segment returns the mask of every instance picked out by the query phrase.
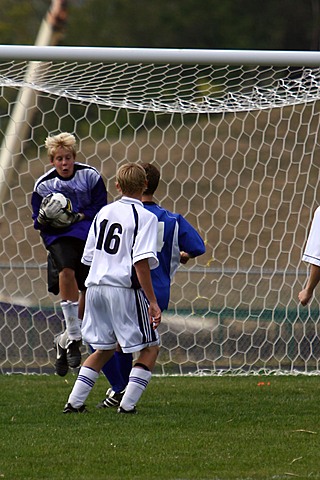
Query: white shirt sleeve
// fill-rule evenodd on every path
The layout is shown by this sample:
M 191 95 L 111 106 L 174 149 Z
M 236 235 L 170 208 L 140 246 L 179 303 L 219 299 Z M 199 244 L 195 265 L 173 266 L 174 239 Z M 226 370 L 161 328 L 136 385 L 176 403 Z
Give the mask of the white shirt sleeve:
M 83 253 L 81 261 L 84 265 L 90 266 L 92 262 L 95 248 L 95 243 L 96 241 L 94 227 L 94 220 L 90 228 L 86 242 Z
M 318 207 L 315 212 L 308 237 L 304 253 L 302 257 L 302 260 L 308 263 L 314 264 L 315 265 L 320 266 L 320 207 Z
M 155 215 L 148 212 L 148 219 L 140 229 L 138 234 L 136 238 L 135 244 L 133 250 L 133 265 L 137 262 L 146 258 L 148 259 L 149 266 L 151 270 L 157 267 L 159 263 L 157 256 L 157 236 L 158 220 Z

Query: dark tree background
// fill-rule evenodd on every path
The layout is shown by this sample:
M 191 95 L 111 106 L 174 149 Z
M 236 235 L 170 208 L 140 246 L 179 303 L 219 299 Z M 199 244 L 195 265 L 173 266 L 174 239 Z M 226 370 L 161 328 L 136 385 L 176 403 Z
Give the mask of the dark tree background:
M 243 49 L 297 50 L 318 50 L 320 45 L 319 20 L 320 0 L 192 0 L 69 0 L 69 16 L 62 45 L 176 48 Z M 43 16 L 51 4 L 51 0 L 0 0 L 0 44 L 33 44 Z

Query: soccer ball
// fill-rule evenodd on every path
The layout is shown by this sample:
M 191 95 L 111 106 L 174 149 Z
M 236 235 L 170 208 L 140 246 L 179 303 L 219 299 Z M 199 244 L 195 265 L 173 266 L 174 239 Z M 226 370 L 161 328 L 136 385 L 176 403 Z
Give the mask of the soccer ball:
M 55 228 L 64 228 L 70 225 L 71 221 L 72 215 L 73 210 L 71 201 L 61 193 L 53 193 L 45 197 L 41 206 L 51 226 Z
M 48 204 L 52 204 L 54 202 L 59 202 L 62 210 L 68 209 L 71 213 L 72 209 L 72 205 L 70 200 L 61 193 L 51 193 L 53 194 L 49 194 L 46 198 L 48 200 Z

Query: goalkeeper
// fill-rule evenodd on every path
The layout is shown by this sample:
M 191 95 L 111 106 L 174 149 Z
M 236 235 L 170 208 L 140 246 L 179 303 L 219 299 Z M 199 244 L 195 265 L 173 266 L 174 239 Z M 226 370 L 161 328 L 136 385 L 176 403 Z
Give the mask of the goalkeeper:
M 81 362 L 81 336 L 80 319 L 83 315 L 84 304 L 85 280 L 89 269 L 81 263 L 85 242 L 93 219 L 98 211 L 107 203 L 107 193 L 103 179 L 96 169 L 88 165 L 76 162 L 76 140 L 74 135 L 65 132 L 46 138 L 45 145 L 52 168 L 36 181 L 31 201 L 33 214 L 34 228 L 40 231 L 40 235 L 48 252 L 48 290 L 56 295 L 60 292 L 62 310 L 66 327 L 65 331 L 56 337 L 54 341 L 57 354 L 55 366 L 58 375 L 63 376 L 67 374 L 69 367 L 74 368 L 79 366 Z M 53 193 L 62 193 L 71 203 L 73 211 L 62 209 L 58 201 L 50 198 Z M 58 277 L 56 286 L 52 276 L 58 270 Z

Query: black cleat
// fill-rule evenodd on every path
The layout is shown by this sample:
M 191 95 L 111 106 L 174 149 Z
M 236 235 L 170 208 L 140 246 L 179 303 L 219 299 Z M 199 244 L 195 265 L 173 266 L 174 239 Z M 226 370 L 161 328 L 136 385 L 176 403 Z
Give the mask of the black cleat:
M 115 407 L 119 407 L 121 401 L 125 392 L 125 388 L 122 392 L 117 393 L 113 390 L 110 387 L 106 393 L 106 397 L 103 401 L 96 405 L 96 408 L 100 409 L 107 408 Z
M 63 412 L 64 414 L 79 413 L 88 413 L 88 410 L 87 410 L 85 405 L 82 405 L 82 406 L 78 408 L 72 407 L 73 406 L 69 403 L 67 403 L 64 408 Z
M 67 351 L 67 350 L 60 345 L 59 342 L 61 335 L 61 334 L 57 336 L 56 336 L 54 340 L 54 347 L 56 351 L 56 356 L 55 367 L 56 373 L 60 376 L 65 376 L 68 372 Z
M 72 368 L 77 368 L 81 363 L 81 351 L 80 353 L 81 340 L 69 340 L 67 344 L 66 355 L 67 353 L 67 361 L 68 365 Z
M 134 407 L 134 408 L 130 410 L 126 410 L 124 409 L 120 406 L 117 411 L 117 413 L 124 414 L 136 414 L 137 412 L 136 407 Z

